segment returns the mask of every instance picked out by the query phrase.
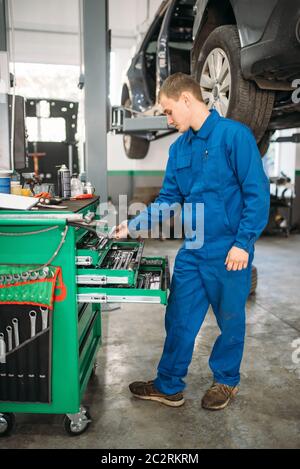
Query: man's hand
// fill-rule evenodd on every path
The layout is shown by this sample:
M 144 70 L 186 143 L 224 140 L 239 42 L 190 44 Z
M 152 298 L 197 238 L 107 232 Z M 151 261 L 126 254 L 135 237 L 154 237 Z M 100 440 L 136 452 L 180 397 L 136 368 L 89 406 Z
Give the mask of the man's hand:
M 234 271 L 246 269 L 248 264 L 249 256 L 248 252 L 244 250 L 237 247 L 233 246 L 228 253 L 225 263 L 226 267 L 227 265 L 227 270 L 229 271 L 233 270 Z
M 128 224 L 127 220 L 117 226 L 114 233 L 114 237 L 117 239 L 126 239 L 129 233 Z

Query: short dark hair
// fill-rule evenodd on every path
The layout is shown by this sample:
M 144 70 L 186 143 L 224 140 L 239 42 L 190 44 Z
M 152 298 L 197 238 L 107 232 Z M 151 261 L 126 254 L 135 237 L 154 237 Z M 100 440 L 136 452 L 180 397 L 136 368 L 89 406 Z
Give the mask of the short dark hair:
M 200 85 L 192 76 L 179 72 L 169 76 L 163 83 L 160 89 L 158 98 L 160 99 L 163 94 L 168 98 L 175 99 L 177 101 L 180 97 L 183 92 L 187 91 L 191 92 L 196 99 L 203 102 L 203 100 L 201 92 Z

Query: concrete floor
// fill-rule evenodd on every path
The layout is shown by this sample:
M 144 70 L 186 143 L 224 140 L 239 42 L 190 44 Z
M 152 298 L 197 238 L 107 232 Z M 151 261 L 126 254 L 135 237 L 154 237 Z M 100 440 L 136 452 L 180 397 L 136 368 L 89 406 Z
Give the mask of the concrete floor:
M 211 375 L 207 362 L 210 351 L 218 332 L 213 313 L 209 311 L 196 343 L 193 359 L 187 379 L 186 402 L 182 408 L 174 409 L 150 401 L 140 401 L 130 396 L 127 384 L 134 380 L 148 380 L 155 376 L 156 365 L 160 357 L 164 338 L 164 307 L 159 305 L 122 305 L 121 309 L 103 314 L 103 346 L 99 352 L 96 376 L 91 379 L 83 403 L 89 406 L 93 422 L 86 433 L 76 438 L 68 437 L 62 427 L 61 416 L 45 415 L 17 415 L 17 424 L 13 435 L 0 441 L 1 448 L 94 448 L 111 449 L 126 448 L 161 449 L 176 448 L 181 449 L 204 448 L 300 448 L 300 363 L 293 363 L 292 353 L 297 351 L 292 347 L 292 342 L 300 337 L 300 235 L 295 235 L 288 238 L 263 238 L 257 243 L 255 262 L 259 272 L 257 295 L 247 302 L 247 337 L 241 374 L 242 378 L 240 393 L 235 401 L 223 411 L 207 412 L 200 407 L 201 396 L 211 383 Z M 179 245 L 177 241 L 149 241 L 144 251 L 149 255 L 170 255 L 171 267 Z M 300 361 L 300 350 L 296 356 Z

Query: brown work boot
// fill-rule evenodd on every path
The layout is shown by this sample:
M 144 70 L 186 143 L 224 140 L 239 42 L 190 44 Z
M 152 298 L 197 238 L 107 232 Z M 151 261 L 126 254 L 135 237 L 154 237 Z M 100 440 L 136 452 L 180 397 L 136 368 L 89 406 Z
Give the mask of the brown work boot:
M 129 385 L 129 389 L 134 396 L 140 399 L 156 401 L 171 407 L 178 407 L 184 405 L 184 400 L 183 393 L 179 392 L 175 394 L 169 395 L 160 392 L 155 388 L 153 384 L 153 380 L 146 382 L 137 381 L 139 382 L 134 382 Z
M 231 399 L 235 397 L 239 390 L 238 386 L 231 386 L 219 383 L 214 383 L 206 392 L 202 399 L 202 407 L 209 410 L 220 410 L 225 408 L 229 403 Z

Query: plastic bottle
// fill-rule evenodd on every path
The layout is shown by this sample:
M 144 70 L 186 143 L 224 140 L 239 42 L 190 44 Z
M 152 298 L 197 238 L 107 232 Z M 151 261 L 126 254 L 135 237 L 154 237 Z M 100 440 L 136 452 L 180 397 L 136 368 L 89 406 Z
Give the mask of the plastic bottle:
M 71 179 L 71 197 L 75 197 L 75 196 L 83 194 L 83 188 L 82 184 L 80 180 L 77 176 L 77 174 L 73 174 L 72 178 Z

